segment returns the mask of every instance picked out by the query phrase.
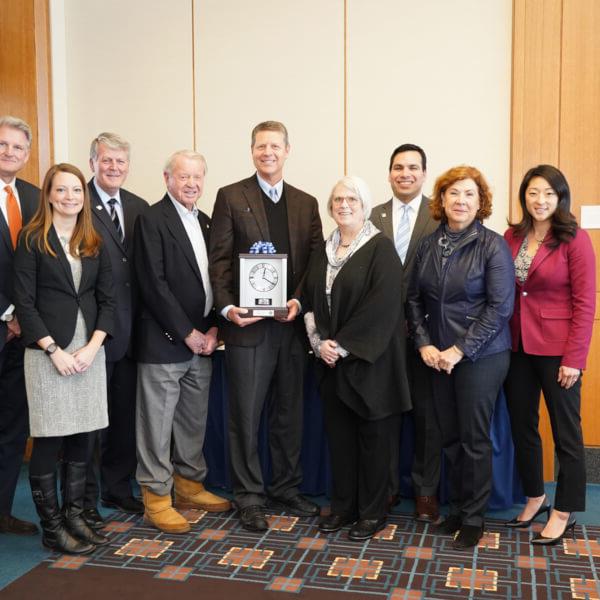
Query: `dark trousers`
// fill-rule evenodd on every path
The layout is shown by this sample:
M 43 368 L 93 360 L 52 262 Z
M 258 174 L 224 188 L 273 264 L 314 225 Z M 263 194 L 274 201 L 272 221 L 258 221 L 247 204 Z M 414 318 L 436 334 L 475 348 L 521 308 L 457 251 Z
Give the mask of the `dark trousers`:
M 544 494 L 542 445 L 538 427 L 540 394 L 542 390 L 549 414 L 559 469 L 555 498 L 555 509 L 570 512 L 585 510 L 586 476 L 584 451 L 580 412 L 581 377 L 570 389 L 563 389 L 557 381 L 561 357 L 529 355 L 520 350 L 512 353 L 510 367 L 505 387 L 517 464 L 525 494 L 529 497 L 537 497 Z
M 296 496 L 302 478 L 300 460 L 303 412 L 303 378 L 306 361 L 306 351 L 292 324 L 283 324 L 273 320 L 265 324 L 265 336 L 261 344 L 255 347 L 244 347 L 227 344 L 225 350 L 226 366 L 229 385 L 228 395 L 229 403 L 228 423 L 232 482 L 235 502 L 239 508 L 265 504 L 265 490 L 258 452 L 258 434 L 261 414 L 266 401 L 268 413 L 269 441 L 271 460 L 271 482 L 267 491 L 272 497 L 289 498 Z
M 400 490 L 400 433 L 403 419 L 412 419 L 414 424 L 414 454 L 411 472 L 412 483 L 415 496 L 433 496 L 437 495 L 440 477 L 441 467 L 442 444 L 441 435 L 435 413 L 432 386 L 433 370 L 425 365 L 418 351 L 414 350 L 414 344 L 412 340 L 407 341 L 407 374 L 413 409 L 407 414 L 394 416 L 395 422 L 392 427 L 390 465 L 390 495 L 398 495 Z
M 88 464 L 85 492 L 85 508 L 92 508 L 97 506 L 100 489 L 102 487 L 102 497 L 120 499 L 132 496 L 131 482 L 134 477 L 137 465 L 135 427 L 136 395 L 137 365 L 131 358 L 124 356 L 120 361 L 107 361 L 106 366 L 107 377 L 109 426 L 90 436 L 90 449 L 91 459 Z
M 387 511 L 389 479 L 390 441 L 396 431 L 395 426 L 396 420 L 393 416 L 375 420 L 366 420 L 348 407 L 336 394 L 334 370 L 323 378 L 320 390 L 323 403 L 324 418 L 330 452 L 333 486 L 331 497 L 331 513 L 344 516 L 365 519 L 376 519 L 384 517 Z
M 464 524 L 481 527 L 492 487 L 492 447 L 490 431 L 495 402 L 509 367 L 510 351 L 506 350 L 474 361 L 465 360 L 456 365 L 450 375 L 443 372 L 434 371 L 433 386 L 436 413 L 442 437 L 443 449 L 449 465 L 448 479 L 450 514 L 460 517 Z
M 94 436 L 97 432 L 86 432 L 67 436 L 45 437 L 34 438 L 32 452 L 29 467 L 29 472 L 30 476 L 41 476 L 56 472 L 57 465 L 62 458 L 64 463 L 71 462 L 77 462 L 84 463 L 89 460 L 90 437 Z
M 412 412 L 415 430 L 415 443 L 414 458 L 411 472 L 414 492 L 416 496 L 433 496 L 437 494 L 440 477 L 442 448 L 442 440 L 441 433 L 436 416 L 432 385 L 433 370 L 424 363 L 419 353 L 410 347 L 407 352 L 407 372 L 413 408 Z
M 29 430 L 27 401 L 25 387 L 23 365 L 24 349 L 19 339 L 13 339 L 5 345 L 0 354 L 0 515 L 10 515 Z

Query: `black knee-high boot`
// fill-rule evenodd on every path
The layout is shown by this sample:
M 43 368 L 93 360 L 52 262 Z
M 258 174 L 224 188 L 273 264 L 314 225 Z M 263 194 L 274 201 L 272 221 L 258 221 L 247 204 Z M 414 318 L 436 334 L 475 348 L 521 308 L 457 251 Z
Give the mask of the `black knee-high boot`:
M 89 542 L 98 546 L 109 544 L 109 539 L 105 536 L 95 531 L 89 527 L 83 518 L 83 506 L 86 477 L 86 463 L 82 462 L 66 462 L 65 467 L 65 475 L 64 494 L 63 511 L 66 527 L 72 535 L 84 541 Z
M 70 554 L 88 554 L 94 551 L 95 545 L 80 540 L 71 535 L 65 525 L 63 516 L 59 508 L 56 486 L 56 472 L 38 476 L 30 476 L 30 483 L 34 502 L 39 516 L 42 529 L 42 542 L 44 546 L 55 551 Z

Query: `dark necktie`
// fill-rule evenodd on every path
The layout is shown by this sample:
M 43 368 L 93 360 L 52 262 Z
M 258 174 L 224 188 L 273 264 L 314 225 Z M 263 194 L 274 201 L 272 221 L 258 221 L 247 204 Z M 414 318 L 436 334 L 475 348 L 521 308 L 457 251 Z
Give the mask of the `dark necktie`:
M 112 220 L 118 235 L 121 242 L 124 242 L 124 233 L 120 221 L 118 214 L 115 207 L 116 202 L 117 202 L 115 198 L 111 198 L 108 202 L 110 209 L 110 216 Z

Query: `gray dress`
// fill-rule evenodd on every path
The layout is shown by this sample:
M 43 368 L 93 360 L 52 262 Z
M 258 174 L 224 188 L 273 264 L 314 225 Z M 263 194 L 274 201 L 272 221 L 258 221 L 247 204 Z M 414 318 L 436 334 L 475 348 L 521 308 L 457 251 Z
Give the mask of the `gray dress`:
M 85 372 L 61 377 L 48 356 L 40 350 L 27 348 L 25 352 L 24 367 L 30 426 L 30 436 L 35 437 L 63 436 L 102 429 L 108 425 L 106 376 L 104 348 L 102 346 L 96 355 L 92 364 Z M 83 313 L 79 310 L 73 339 L 64 351 L 72 352 L 84 346 L 88 341 Z M 68 245 L 61 239 L 70 265 L 76 290 L 81 282 L 81 261 L 72 257 L 68 251 Z

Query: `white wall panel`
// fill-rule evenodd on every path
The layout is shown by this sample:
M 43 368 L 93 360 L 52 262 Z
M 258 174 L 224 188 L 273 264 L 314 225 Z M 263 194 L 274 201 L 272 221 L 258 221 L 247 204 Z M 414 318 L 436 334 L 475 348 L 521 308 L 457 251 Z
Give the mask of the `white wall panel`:
M 316 196 L 320 201 L 324 222 L 328 221 L 325 210 L 326 199 L 334 182 L 343 175 L 343 0 L 255 0 L 251 2 L 211 0 L 195 0 L 197 148 L 206 155 L 209 167 L 205 198 L 211 208 L 218 188 L 248 176 L 254 171 L 250 154 L 250 133 L 254 125 L 261 121 L 273 119 L 283 121 L 289 130 L 291 149 L 284 174 L 288 182 Z
M 430 191 L 438 174 L 457 164 L 472 164 L 483 172 L 494 191 L 494 213 L 486 224 L 499 231 L 505 230 L 509 200 L 511 36 L 512 4 L 510 0 L 427 0 L 416 2 L 412 0 L 348 0 L 349 45 L 348 68 L 348 172 L 362 175 L 369 183 L 378 202 L 389 200 L 391 193 L 387 181 L 389 154 L 398 145 L 409 141 L 422 146 L 428 155 L 428 178 L 425 188 Z
M 192 28 L 190 0 L 172 0 L 168 2 L 153 0 L 64 0 L 64 17 L 68 130 L 68 147 L 64 159 L 73 162 L 89 174 L 88 160 L 90 142 L 100 131 L 113 131 L 125 137 L 132 145 L 131 171 L 125 186 L 152 202 L 158 201 L 165 191 L 161 170 L 168 155 L 178 149 L 193 146 Z

